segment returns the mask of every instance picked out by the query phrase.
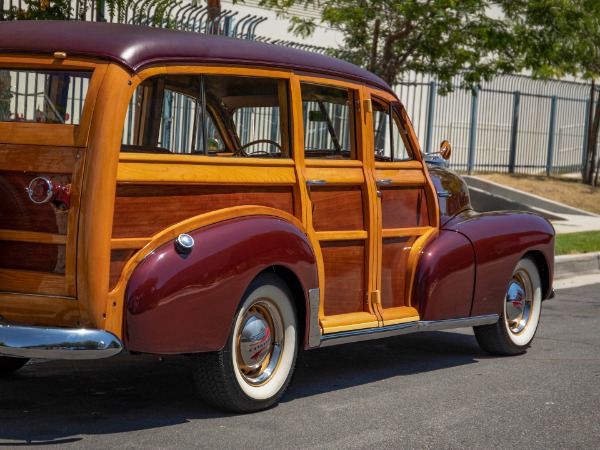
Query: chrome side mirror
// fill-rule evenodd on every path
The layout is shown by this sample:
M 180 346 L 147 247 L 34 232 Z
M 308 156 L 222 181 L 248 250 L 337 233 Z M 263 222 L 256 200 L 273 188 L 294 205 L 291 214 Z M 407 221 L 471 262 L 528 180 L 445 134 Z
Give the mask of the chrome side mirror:
M 439 151 L 426 153 L 425 152 L 424 157 L 428 158 L 429 157 L 430 158 L 434 156 L 439 155 L 442 159 L 448 161 L 451 156 L 451 147 L 450 143 L 446 140 L 444 140 L 440 145 L 440 149 Z

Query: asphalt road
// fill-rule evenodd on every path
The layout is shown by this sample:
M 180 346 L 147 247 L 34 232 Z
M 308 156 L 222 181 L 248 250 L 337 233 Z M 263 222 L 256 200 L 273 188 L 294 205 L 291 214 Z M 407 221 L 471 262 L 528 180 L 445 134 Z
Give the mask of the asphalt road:
M 280 404 L 271 410 L 248 415 L 231 415 L 208 409 L 197 399 L 186 357 L 174 357 L 159 361 L 154 357 L 122 355 L 104 361 L 72 362 L 52 362 L 29 364 L 11 377 L 0 380 L 0 447 L 20 448 L 24 446 L 97 449 L 158 448 L 320 448 L 436 448 L 600 449 L 600 283 L 558 290 L 556 298 L 544 304 L 542 320 L 532 347 L 525 355 L 505 358 L 488 356 L 479 349 L 470 330 L 410 335 L 301 353 L 293 383 Z

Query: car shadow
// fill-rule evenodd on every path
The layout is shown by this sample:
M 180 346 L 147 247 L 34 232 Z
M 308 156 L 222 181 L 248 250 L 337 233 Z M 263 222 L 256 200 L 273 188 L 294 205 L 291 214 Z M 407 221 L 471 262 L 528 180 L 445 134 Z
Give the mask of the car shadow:
M 197 397 L 188 359 L 182 356 L 159 358 L 147 355 L 139 356 L 124 354 L 104 360 L 32 362 L 13 375 L 0 379 L 0 441 L 0 446 L 39 445 L 77 442 L 85 435 L 118 433 L 171 426 L 195 420 L 222 418 L 235 415 L 215 410 L 203 404 Z M 281 401 L 283 403 L 400 376 L 412 375 L 474 363 L 485 357 L 472 335 L 450 332 L 432 332 L 416 335 L 410 335 L 308 351 L 300 351 L 295 374 L 291 385 Z

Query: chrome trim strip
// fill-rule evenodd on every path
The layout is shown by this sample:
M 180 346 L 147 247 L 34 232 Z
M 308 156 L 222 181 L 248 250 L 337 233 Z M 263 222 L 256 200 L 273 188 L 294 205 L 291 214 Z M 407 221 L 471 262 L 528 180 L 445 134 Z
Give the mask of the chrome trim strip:
M 51 328 L 10 325 L 0 325 L 0 355 L 31 358 L 79 360 L 106 358 L 118 354 L 123 348 L 122 342 L 113 334 L 104 330 L 90 329 L 58 328 Z
M 418 321 L 382 327 L 328 334 L 321 336 L 321 347 L 323 347 L 382 338 L 424 331 L 436 331 L 448 329 L 476 326 L 495 323 L 500 319 L 498 314 L 436 321 Z
M 320 295 L 320 288 L 309 289 L 309 347 L 319 347 L 321 344 L 321 332 L 318 315 L 319 311 Z

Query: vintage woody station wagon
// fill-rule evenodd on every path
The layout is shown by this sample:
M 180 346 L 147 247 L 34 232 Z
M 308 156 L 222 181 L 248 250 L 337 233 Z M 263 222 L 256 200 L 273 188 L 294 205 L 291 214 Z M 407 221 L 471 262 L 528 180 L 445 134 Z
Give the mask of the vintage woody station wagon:
M 290 382 L 299 345 L 309 349 L 418 331 L 474 326 L 477 341 L 488 352 L 507 355 L 525 352 L 538 326 L 542 300 L 552 296 L 554 229 L 544 218 L 522 212 L 478 214 L 472 210 L 464 180 L 434 162 L 427 165 L 405 110 L 388 85 L 371 73 L 336 59 L 267 44 L 145 27 L 93 23 L 4 22 L 0 32 L 0 374 L 15 372 L 30 358 L 81 359 L 111 357 L 123 349 L 138 353 L 189 355 L 201 397 L 212 404 L 235 411 L 251 411 L 274 405 Z M 440 153 L 450 153 L 445 142 Z

